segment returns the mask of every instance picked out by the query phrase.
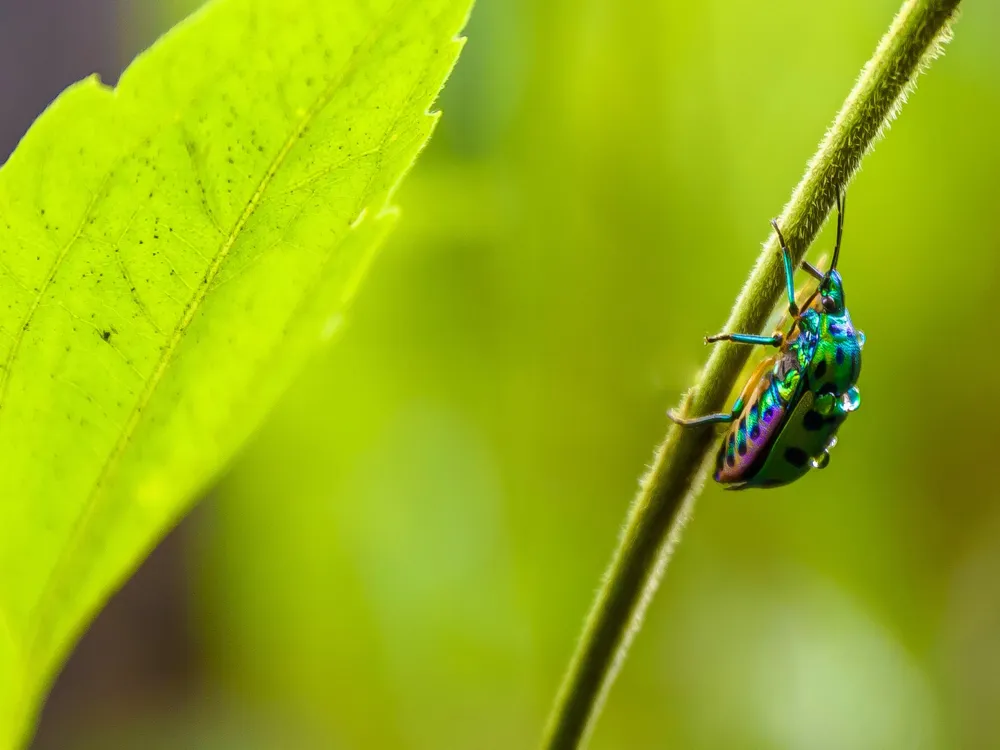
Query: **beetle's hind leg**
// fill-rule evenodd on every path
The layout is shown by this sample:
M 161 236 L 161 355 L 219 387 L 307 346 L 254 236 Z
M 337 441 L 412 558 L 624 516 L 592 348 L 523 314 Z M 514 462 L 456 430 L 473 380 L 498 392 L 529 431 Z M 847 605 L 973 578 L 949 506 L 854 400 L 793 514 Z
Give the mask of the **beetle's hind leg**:
M 745 405 L 765 372 L 774 364 L 776 354 L 759 362 L 734 404 L 730 412 L 720 412 L 707 414 L 699 417 L 687 418 L 680 416 L 672 409 L 667 412 L 667 416 L 676 424 L 686 427 L 690 427 L 715 424 L 726 424 L 734 422 L 742 412 Z
M 670 420 L 679 425 L 685 427 L 692 427 L 716 424 L 726 424 L 731 423 L 736 420 L 743 408 L 745 401 L 744 394 L 741 395 L 734 404 L 731 412 L 720 412 L 707 414 L 699 417 L 687 418 L 679 416 L 673 409 L 667 411 L 667 415 Z
M 671 409 L 666 413 L 670 420 L 679 425 L 685 427 L 690 427 L 713 424 L 723 424 L 730 423 L 734 421 L 738 412 L 721 412 L 700 416 L 702 417 L 688 418 L 680 417 Z

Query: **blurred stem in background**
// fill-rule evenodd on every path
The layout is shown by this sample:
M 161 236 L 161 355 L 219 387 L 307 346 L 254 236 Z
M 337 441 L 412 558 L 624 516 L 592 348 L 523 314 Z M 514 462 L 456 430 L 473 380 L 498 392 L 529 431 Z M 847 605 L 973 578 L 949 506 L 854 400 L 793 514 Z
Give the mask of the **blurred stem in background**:
M 630 510 L 621 540 L 599 591 L 558 694 L 545 731 L 544 747 L 550 750 L 569 750 L 584 744 L 660 580 L 680 532 L 705 479 L 707 459 L 717 437 L 713 429 L 684 429 L 674 424 L 660 446 Z M 860 163 L 895 116 L 919 75 L 948 41 L 960 0 L 906 0 L 856 83 L 779 219 L 797 268 L 840 192 L 844 192 Z M 774 235 L 767 241 L 723 331 L 760 331 L 777 303 L 783 288 L 781 257 Z M 748 347 L 726 344 L 715 347 L 700 377 L 685 399 L 681 414 L 698 415 L 721 410 L 749 356 Z

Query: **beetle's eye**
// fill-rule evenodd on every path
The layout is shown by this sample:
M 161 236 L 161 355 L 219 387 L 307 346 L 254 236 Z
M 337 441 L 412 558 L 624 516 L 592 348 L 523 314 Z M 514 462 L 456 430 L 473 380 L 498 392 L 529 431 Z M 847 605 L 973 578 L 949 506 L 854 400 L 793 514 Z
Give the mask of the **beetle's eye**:
M 836 306 L 835 300 L 831 297 L 827 296 L 823 296 L 821 301 L 824 308 L 827 312 L 831 312 L 835 310 Z

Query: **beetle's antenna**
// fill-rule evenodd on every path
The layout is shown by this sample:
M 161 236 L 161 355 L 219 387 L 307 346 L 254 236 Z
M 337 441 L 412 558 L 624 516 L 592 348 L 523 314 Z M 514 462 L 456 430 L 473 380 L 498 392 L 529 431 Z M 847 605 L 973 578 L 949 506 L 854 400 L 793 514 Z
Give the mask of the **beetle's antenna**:
M 846 204 L 846 195 L 843 195 L 838 188 L 837 193 L 837 205 L 838 215 L 836 241 L 830 271 L 836 269 L 838 261 L 842 238 L 844 217 Z

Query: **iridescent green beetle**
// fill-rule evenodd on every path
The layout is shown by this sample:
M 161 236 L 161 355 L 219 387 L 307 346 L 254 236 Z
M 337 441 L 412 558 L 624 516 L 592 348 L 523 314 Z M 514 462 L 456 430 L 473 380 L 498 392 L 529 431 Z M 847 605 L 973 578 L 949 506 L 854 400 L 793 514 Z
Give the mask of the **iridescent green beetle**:
M 722 423 L 731 424 L 718 451 L 714 479 L 731 489 L 764 488 L 789 484 L 802 476 L 811 468 L 826 468 L 830 450 L 836 442 L 836 433 L 849 414 L 860 407 L 860 394 L 855 384 L 859 376 L 864 335 L 854 329 L 845 304 L 842 279 L 837 267 L 842 236 L 845 202 L 838 193 L 838 219 L 835 249 L 829 270 L 825 274 L 803 260 L 802 267 L 820 283 L 801 305 L 797 303 L 793 278 L 794 268 L 790 253 L 776 221 L 770 221 L 781 244 L 791 324 L 787 332 L 766 336 L 726 332 L 706 338 L 706 344 L 721 341 L 777 347 L 779 352 L 764 360 L 755 370 L 729 413 L 719 413 L 688 419 L 669 413 L 671 419 L 684 427 Z

